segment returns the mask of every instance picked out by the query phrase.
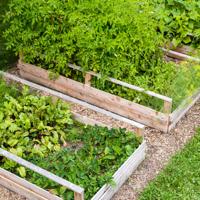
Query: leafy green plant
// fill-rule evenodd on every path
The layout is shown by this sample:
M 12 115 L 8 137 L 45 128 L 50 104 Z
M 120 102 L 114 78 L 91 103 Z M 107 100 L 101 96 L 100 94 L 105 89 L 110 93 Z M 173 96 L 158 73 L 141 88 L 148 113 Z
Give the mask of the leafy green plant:
M 60 74 L 74 79 L 79 81 L 83 81 L 83 75 L 68 68 L 68 62 L 82 66 L 84 71 L 89 70 L 100 73 L 104 78 L 100 80 L 94 79 L 92 85 L 98 88 L 120 96 L 132 101 L 147 105 L 158 110 L 162 109 L 162 102 L 156 100 L 128 89 L 105 82 L 107 76 L 109 76 L 144 88 L 174 98 L 173 92 L 178 74 L 181 70 L 177 70 L 177 66 L 172 63 L 166 63 L 163 58 L 163 54 L 159 48 L 165 41 L 162 34 L 166 32 L 163 20 L 157 18 L 157 10 L 146 0 L 141 1 L 137 0 L 88 0 L 82 1 L 72 0 L 68 1 L 58 0 L 49 0 L 45 1 L 37 0 L 13 0 L 9 5 L 9 11 L 6 13 L 4 22 L 8 27 L 4 33 L 4 36 L 7 41 L 7 48 L 12 49 L 18 54 L 23 55 L 24 62 L 35 64 L 51 71 L 56 74 Z M 190 88 L 190 87 L 181 89 L 187 93 Z M 174 105 L 178 105 L 179 101 L 175 99 Z M 158 4 L 160 9 L 164 4 Z M 181 96 L 182 100 L 186 96 Z M 161 18 L 166 15 L 162 14 Z M 176 91 L 181 88 L 177 87 Z
M 48 170 L 55 174 L 83 187 L 87 190 L 85 195 L 88 200 L 91 197 L 106 183 L 115 184 L 112 179 L 112 175 L 120 166 L 137 148 L 142 143 L 142 138 L 137 137 L 134 133 L 126 131 L 125 129 L 109 129 L 104 127 L 92 126 L 87 126 L 72 120 L 68 105 L 60 101 L 52 102 L 52 99 L 49 97 L 30 94 L 29 89 L 25 87 L 21 93 L 15 86 L 8 86 L 4 81 L 0 79 L 0 98 L 0 133 L 0 147 L 7 150 Z M 73 193 L 40 176 L 9 160 L 1 157 L 0 160 L 0 166 L 11 171 L 48 190 L 68 200 L 73 198 Z
M 16 57 L 13 52 L 12 50 L 6 50 L 6 42 L 4 37 L 3 39 L 3 33 L 5 30 L 7 26 L 7 24 L 3 24 L 4 15 L 8 8 L 8 3 L 9 5 L 10 0 L 1 0 L 0 3 L 0 69 L 2 69 L 0 70 L 7 69 L 8 65 L 9 65 L 15 62 L 16 61 Z
M 24 158 L 39 155 L 43 157 L 50 152 L 60 150 L 62 144 L 65 140 L 65 134 L 64 130 L 69 124 L 73 123 L 69 109 L 67 104 L 63 103 L 60 101 L 53 103 L 50 97 L 43 97 L 28 94 L 28 90 L 24 89 L 23 93 L 16 98 L 4 93 L 4 101 L 0 108 L 0 144 L 1 148 L 7 149 L 9 151 Z M 4 167 L 9 169 L 10 168 L 16 166 L 14 163 L 8 160 L 4 160 L 3 163 Z
M 161 10 L 156 9 L 156 10 L 158 14 L 158 19 L 164 22 L 164 26 L 160 27 L 160 28 L 167 38 L 170 39 L 175 47 L 179 45 L 186 44 L 191 44 L 197 47 L 199 46 L 200 36 L 200 27 L 199 23 L 200 17 L 200 2 L 197 0 L 182 0 L 184 1 L 176 0 L 155 0 L 155 7 L 157 7 Z
M 171 199 L 175 200 L 176 199 L 199 199 L 200 197 L 199 186 L 200 188 L 200 178 L 199 173 L 200 175 L 199 161 L 200 153 L 199 149 L 200 143 L 200 129 L 198 129 L 196 134 L 194 138 L 184 147 L 184 149 L 179 152 L 171 159 L 169 163 L 163 171 L 158 175 L 156 179 L 151 182 L 142 193 L 139 199 L 142 200 L 149 200 L 156 199 L 162 200 Z
M 8 86 L 7 84 L 0 75 L 0 107 L 1 107 L 3 103 L 4 103 L 6 99 L 6 95 L 5 94 L 9 95 L 13 97 L 16 97 L 20 95 L 20 93 L 17 88 L 16 86 L 12 85 Z
M 48 1 L 32 0 L 27 2 L 23 0 L 15 0 L 10 3 L 10 10 L 5 17 L 5 23 L 10 24 L 4 35 L 7 40 L 7 47 L 15 50 L 16 53 L 23 52 L 25 61 L 33 63 L 37 63 L 47 68 L 65 75 L 69 75 L 69 71 L 67 67 L 68 61 L 82 66 L 86 70 L 91 70 L 100 72 L 104 75 L 108 75 L 119 78 L 127 77 L 131 77 L 137 74 L 142 74 L 162 61 L 159 60 L 161 53 L 158 47 L 163 40 L 155 30 L 157 26 L 152 17 L 152 9 L 146 1 L 128 0 L 119 0 L 115 1 L 111 0 L 106 0 L 66 1 L 58 0 Z
M 112 176 L 130 155 L 134 152 L 141 142 L 141 139 L 136 137 L 134 134 L 123 129 L 113 129 L 109 130 L 98 126 L 93 127 L 91 126 L 83 127 L 83 125 L 79 125 L 75 128 L 72 124 L 72 129 L 68 131 L 67 142 L 64 149 L 56 153 L 51 154 L 44 159 L 35 157 L 35 158 L 30 160 L 40 166 L 78 185 L 82 186 L 85 190 L 85 198 L 90 199 L 104 184 L 109 183 L 114 187 L 114 183 L 112 181 Z M 67 200 L 73 199 L 73 193 L 60 186 L 34 173 L 29 172 L 27 178 L 27 179 L 48 190 L 49 190 Z

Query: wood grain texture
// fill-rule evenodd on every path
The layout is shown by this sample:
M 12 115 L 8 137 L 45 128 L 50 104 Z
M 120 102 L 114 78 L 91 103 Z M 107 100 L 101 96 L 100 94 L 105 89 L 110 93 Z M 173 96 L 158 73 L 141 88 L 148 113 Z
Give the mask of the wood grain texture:
M 172 99 L 166 96 L 150 91 L 146 90 L 143 88 L 127 83 L 110 77 L 108 77 L 107 80 L 115 84 L 120 85 L 124 87 L 126 87 L 133 90 L 137 91 L 141 93 L 144 93 L 152 97 L 158 98 L 159 99 L 165 101 L 171 102 L 172 100 Z M 83 69 L 79 66 L 73 65 L 74 64 L 69 64 L 68 66 L 73 69 L 75 70 L 82 71 L 83 73 Z M 90 76 L 94 76 L 98 78 L 99 78 L 103 77 L 101 75 L 92 71 L 89 71 L 86 73 L 92 75 Z
M 117 114 L 154 128 L 158 129 L 162 131 L 167 132 L 169 123 L 169 115 L 164 113 L 158 112 L 152 109 L 136 103 L 127 100 L 115 95 L 110 94 L 92 87 L 89 87 L 84 84 L 78 82 L 71 79 L 66 78 L 62 76 L 55 80 L 50 80 L 49 77 L 48 71 L 38 67 L 28 64 L 19 63 L 18 66 L 20 70 L 20 75 L 24 78 L 34 82 L 45 86 L 61 92 L 71 96 L 82 100 Z
M 76 185 L 64 179 L 59 177 L 52 173 L 31 163 L 7 151 L 0 148 L 0 155 L 9 159 L 37 173 L 59 184 L 77 193 L 81 193 L 80 194 L 84 192 L 84 189 L 79 186 Z
M 114 119 L 124 122 L 132 126 L 133 130 L 134 128 L 136 132 L 136 134 L 139 133 L 143 132 L 145 126 L 137 122 L 121 116 L 98 107 L 81 100 L 72 97 L 62 93 L 43 86 L 32 82 L 21 78 L 15 75 L 8 73 L 0 71 L 0 74 L 7 80 L 22 84 L 30 87 L 30 88 L 49 95 L 53 97 L 52 98 L 56 100 L 56 98 L 62 99 L 63 101 L 70 102 L 83 106 L 89 109 L 93 110 L 97 112 L 113 118 Z
M 4 170 L 5 169 L 0 168 L 0 185 L 1 185 L 27 198 L 27 199 L 34 200 L 60 200 L 62 199 L 58 197 L 35 185 L 13 174 L 8 171 Z
M 86 73 L 85 78 L 85 85 L 91 86 L 91 83 L 92 75 L 91 75 L 88 73 Z
M 172 58 L 178 59 L 181 60 L 188 60 L 200 63 L 200 59 L 198 58 L 193 57 L 182 53 L 171 50 L 165 49 L 166 48 L 161 48 L 166 55 Z

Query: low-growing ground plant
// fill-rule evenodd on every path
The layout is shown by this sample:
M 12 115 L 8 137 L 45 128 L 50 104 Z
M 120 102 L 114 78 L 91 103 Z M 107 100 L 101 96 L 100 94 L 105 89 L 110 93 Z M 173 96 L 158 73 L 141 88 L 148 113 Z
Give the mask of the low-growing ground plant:
M 68 139 L 64 149 L 58 153 L 50 154 L 46 159 L 38 158 L 34 158 L 32 161 L 38 165 L 72 182 L 81 186 L 85 189 L 85 198 L 89 199 L 106 183 L 110 183 L 114 188 L 115 184 L 112 180 L 112 176 L 131 154 L 134 152 L 141 142 L 132 132 L 127 132 L 123 129 L 113 129 L 109 130 L 106 128 L 88 126 L 84 128 L 83 125 L 79 126 L 68 131 Z M 56 194 L 61 195 L 65 200 L 73 199 L 73 193 L 68 191 L 62 187 L 59 187 L 51 181 L 49 181 L 36 174 L 30 173 L 28 179 L 40 186 L 52 191 Z
M 158 14 L 157 16 L 160 21 L 163 21 L 159 24 L 164 24 L 158 28 L 162 31 L 167 39 L 168 39 L 173 43 L 174 47 L 185 44 L 188 45 L 192 45 L 198 48 L 199 47 L 200 35 L 200 27 L 199 23 L 200 19 L 200 2 L 197 0 L 182 0 L 184 1 L 176 0 L 153 0 L 155 7 Z
M 138 137 L 133 133 L 129 132 L 124 129 L 109 129 L 104 127 L 94 126 L 87 126 L 72 120 L 71 113 L 67 104 L 61 101 L 53 102 L 51 98 L 46 96 L 41 96 L 34 94 L 30 94 L 29 89 L 25 87 L 21 92 L 14 86 L 10 87 L 0 78 L 0 86 L 2 98 L 0 98 L 0 147 L 29 161 L 59 176 L 85 188 L 85 195 L 86 199 L 90 199 L 104 184 L 109 183 L 113 185 L 112 177 L 117 170 L 138 147 L 142 143 L 142 138 Z M 73 199 L 73 193 L 36 174 L 9 160 L 1 157 L 0 160 L 0 166 L 27 179 L 27 180 L 60 196 L 67 200 Z

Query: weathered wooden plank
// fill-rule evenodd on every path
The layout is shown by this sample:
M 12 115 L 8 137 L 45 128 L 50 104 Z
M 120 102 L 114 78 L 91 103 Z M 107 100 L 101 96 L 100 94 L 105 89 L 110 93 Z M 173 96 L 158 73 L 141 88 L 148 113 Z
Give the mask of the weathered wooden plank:
M 76 193 L 75 191 L 74 196 L 74 200 L 84 200 L 84 194 L 83 193 L 79 194 L 81 193 Z
M 52 173 L 48 172 L 48 171 L 37 166 L 15 155 L 7 151 L 0 148 L 0 155 L 1 155 L 23 166 L 28 168 L 37 173 L 59 184 L 77 193 L 82 194 L 84 191 L 84 189 L 79 186 L 76 185 L 57 176 Z
M 105 124 L 89 118 L 86 116 L 84 116 L 74 112 L 70 112 L 72 113 L 72 118 L 77 121 L 84 124 L 88 125 L 92 125 L 92 126 L 96 125 L 104 127 L 108 127 L 109 129 L 112 128 L 112 127 Z
M 27 198 L 27 199 L 34 200 L 62 200 L 62 199 L 33 184 L 7 171 L 1 168 L 0 169 L 0 185 L 1 185 Z
M 128 178 L 136 169 L 140 163 L 144 160 L 145 156 L 146 146 L 146 142 L 143 142 L 138 148 L 117 171 L 114 175 L 113 178 L 117 186 L 113 187 L 108 184 L 106 184 L 93 196 L 92 200 L 108 200 L 112 198 L 112 197 L 118 190 L 122 185 Z
M 167 114 L 170 114 L 172 109 L 172 102 L 164 101 L 164 103 L 163 112 Z
M 78 104 L 95 111 L 113 118 L 120 121 L 124 122 L 130 125 L 137 130 L 135 132 L 140 134 L 144 129 L 144 125 L 134 121 L 121 116 L 105 110 L 98 107 L 72 97 L 64 94 L 60 92 L 53 90 L 37 84 L 23 79 L 11 74 L 0 71 L 0 74 L 5 78 L 22 84 L 25 85 L 29 86 L 29 87 L 38 91 L 43 92 L 52 96 L 55 97 L 59 98 L 65 101 L 74 103 Z
M 200 89 L 198 89 L 192 96 L 187 98 L 187 99 L 183 101 L 181 105 L 170 115 L 170 123 L 169 130 L 170 130 L 175 127 L 178 122 L 179 122 L 181 118 L 185 116 L 185 115 L 188 111 L 200 98 Z
M 151 91 L 145 90 L 145 89 L 128 83 L 112 78 L 108 77 L 107 80 L 109 80 L 109 81 L 118 85 L 120 85 L 136 91 L 147 94 L 148 95 L 159 99 L 165 101 L 172 102 L 172 99 L 166 96 L 159 94 L 156 93 Z M 73 69 L 81 71 L 83 71 L 83 69 L 79 66 L 77 66 L 70 64 L 68 66 Z M 101 78 L 102 76 L 100 74 L 90 71 L 89 71 L 86 73 L 96 77 Z
M 18 67 L 19 67 L 21 76 L 27 79 L 54 89 L 76 98 L 80 99 L 100 107 L 128 118 L 160 130 L 166 132 L 168 131 L 169 117 L 167 114 L 161 113 L 149 108 L 122 98 L 105 92 L 92 87 L 88 87 L 85 85 L 76 81 L 66 78 L 62 76 L 55 80 L 49 80 L 49 76 L 48 71 L 38 67 L 28 64 L 19 64 Z
M 92 76 L 88 73 L 86 73 L 85 78 L 85 85 L 91 86 L 91 82 Z
M 193 57 L 185 54 L 170 50 L 164 49 L 166 48 L 161 48 L 163 51 L 167 56 L 181 60 L 187 60 L 194 61 L 199 63 L 200 61 L 200 59 L 198 58 Z

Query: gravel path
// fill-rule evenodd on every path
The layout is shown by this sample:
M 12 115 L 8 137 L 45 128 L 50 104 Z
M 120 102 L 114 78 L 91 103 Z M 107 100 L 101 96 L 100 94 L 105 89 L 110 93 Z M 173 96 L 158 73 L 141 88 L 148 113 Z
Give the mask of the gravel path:
M 143 163 L 139 167 L 132 175 L 129 179 L 121 188 L 118 193 L 114 196 L 113 200 L 136 200 L 139 194 L 151 180 L 155 178 L 158 173 L 165 167 L 171 156 L 181 149 L 190 138 L 195 134 L 195 130 L 200 124 L 200 100 L 187 114 L 169 134 L 164 134 L 158 131 L 151 129 L 147 129 L 145 132 L 145 138 L 147 142 L 148 149 L 146 158 Z
M 153 129 L 147 128 L 145 131 L 145 138 L 147 142 L 148 147 L 147 156 L 145 160 L 122 187 L 119 191 L 114 197 L 113 200 L 136 200 L 139 194 L 149 182 L 156 177 L 156 176 L 162 169 L 167 163 L 172 155 L 177 151 L 182 148 L 187 141 L 193 136 L 195 132 L 195 128 L 200 125 L 200 100 L 197 103 L 178 124 L 174 130 L 167 134 L 161 132 Z M 72 110 L 76 112 L 102 122 L 109 125 L 113 125 L 115 127 L 122 127 L 132 129 L 129 125 L 110 118 L 101 114 L 95 112 L 84 108 L 84 107 L 71 104 Z M 1 187 L 0 188 L 0 200 L 23 200 L 23 198 Z

